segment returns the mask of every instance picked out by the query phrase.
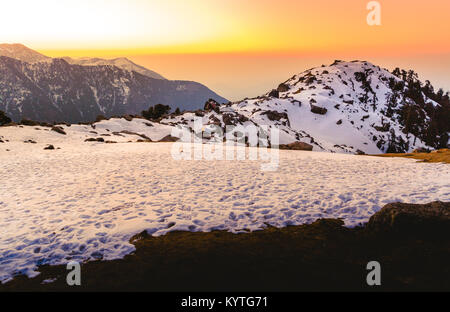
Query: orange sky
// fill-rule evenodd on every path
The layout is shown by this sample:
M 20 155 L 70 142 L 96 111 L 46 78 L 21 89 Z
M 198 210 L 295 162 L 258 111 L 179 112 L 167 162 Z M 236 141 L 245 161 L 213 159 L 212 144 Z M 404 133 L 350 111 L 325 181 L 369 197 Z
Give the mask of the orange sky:
M 0 21 L 0 42 L 19 42 L 50 56 L 89 56 L 108 57 L 127 56 L 169 78 L 199 80 L 227 97 L 234 99 L 245 94 L 251 96 L 278 81 L 287 78 L 290 74 L 336 59 L 365 59 L 385 62 L 379 65 L 389 67 L 393 61 L 404 63 L 408 68 L 419 68 L 421 72 L 431 76 L 424 77 L 450 89 L 450 80 L 443 76 L 441 67 L 449 64 L 450 50 L 450 0 L 381 0 L 381 26 L 368 26 L 366 22 L 367 10 L 367 0 L 127 0 L 17 0 L 2 2 L 2 17 Z M 253 76 L 257 77 L 247 92 L 238 86 Z

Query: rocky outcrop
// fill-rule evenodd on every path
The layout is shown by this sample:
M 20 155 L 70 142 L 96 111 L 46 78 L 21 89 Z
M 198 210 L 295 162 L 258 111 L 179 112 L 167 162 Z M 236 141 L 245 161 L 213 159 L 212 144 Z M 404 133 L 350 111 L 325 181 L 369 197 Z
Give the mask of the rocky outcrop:
M 312 104 L 310 104 L 311 108 L 311 112 L 316 114 L 325 115 L 327 113 L 327 109 L 325 108 L 320 107 Z
M 279 148 L 279 149 L 290 150 L 296 150 L 307 151 L 311 151 L 313 150 L 313 146 L 304 142 L 295 142 L 293 143 L 280 145 Z
M 367 230 L 374 232 L 381 232 L 385 233 L 396 232 L 402 232 L 411 235 L 418 231 L 434 232 L 445 229 L 450 231 L 450 203 L 440 202 L 438 201 L 427 204 L 390 203 L 383 207 L 381 210 L 371 217 L 367 225 Z

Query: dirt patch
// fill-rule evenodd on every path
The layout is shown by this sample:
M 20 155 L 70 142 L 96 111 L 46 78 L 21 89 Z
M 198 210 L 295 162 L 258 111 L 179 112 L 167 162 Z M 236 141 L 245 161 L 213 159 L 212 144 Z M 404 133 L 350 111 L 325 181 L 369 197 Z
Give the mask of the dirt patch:
M 433 151 L 429 153 L 392 153 L 376 155 L 371 155 L 373 156 L 384 157 L 401 157 L 421 160 L 421 162 L 438 163 L 450 163 L 450 149 L 442 149 L 434 151 Z

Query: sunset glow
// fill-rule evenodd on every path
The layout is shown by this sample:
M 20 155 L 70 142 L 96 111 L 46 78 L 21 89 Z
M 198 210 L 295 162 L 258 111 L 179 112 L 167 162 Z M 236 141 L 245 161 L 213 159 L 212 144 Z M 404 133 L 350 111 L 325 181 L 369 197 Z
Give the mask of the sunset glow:
M 12 14 L 4 14 L 0 20 L 1 42 L 20 42 L 51 57 L 127 57 L 162 74 L 170 79 L 189 79 L 202 81 L 228 98 L 237 99 L 244 95 L 252 96 L 260 93 L 290 74 L 340 58 L 344 59 L 391 60 L 379 65 L 388 67 L 395 64 L 413 67 L 440 86 L 450 89 L 450 80 L 439 64 L 449 64 L 450 60 L 450 2 L 446 0 L 413 0 L 381 1 L 382 24 L 378 26 L 369 26 L 366 21 L 368 1 L 358 0 L 337 1 L 319 0 L 314 1 L 296 0 L 271 1 L 267 0 L 190 0 L 186 1 L 168 0 L 69 0 L 65 1 L 51 0 L 36 1 L 18 0 L 2 3 L 2 10 Z M 256 75 L 258 79 L 253 79 L 256 88 L 239 88 L 238 84 Z
M 203 0 L 178 1 L 172 0 L 133 0 L 129 1 L 107 0 L 60 1 L 54 0 L 34 1 L 20 0 L 2 3 L 2 11 L 18 13 L 2 15 L 0 27 L 6 31 L 2 34 L 2 42 L 20 42 L 44 51 L 51 51 L 54 55 L 63 54 L 67 55 L 116 53 L 127 51 L 132 54 L 165 53 L 200 53 L 245 51 L 292 52 L 344 51 L 350 49 L 383 51 L 416 50 L 423 52 L 450 50 L 450 42 L 448 36 L 450 25 L 447 18 L 450 11 L 450 2 L 443 0 L 382 1 L 382 26 L 371 27 L 366 24 L 367 2 L 359 0 L 337 1 L 318 0 L 314 1 L 292 0 L 273 1 Z

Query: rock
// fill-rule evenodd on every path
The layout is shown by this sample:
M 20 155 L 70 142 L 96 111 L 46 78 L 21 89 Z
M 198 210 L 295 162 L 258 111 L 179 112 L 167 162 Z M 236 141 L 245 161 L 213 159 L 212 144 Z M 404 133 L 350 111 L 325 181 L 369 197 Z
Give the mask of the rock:
M 219 108 L 220 104 L 216 101 L 212 99 L 210 99 L 205 103 L 204 108 L 204 110 L 207 111 L 213 110 L 219 113 Z
M 320 107 L 312 104 L 310 104 L 311 108 L 311 112 L 316 114 L 325 115 L 327 113 L 327 109 L 325 108 Z
M 226 113 L 222 115 L 222 119 L 225 126 L 232 125 L 236 125 L 235 121 L 233 120 L 233 116 L 231 114 L 227 113 Z
M 335 124 L 340 125 L 344 122 L 342 120 L 338 120 L 340 121 L 336 121 L 338 122 Z
M 275 90 L 273 90 L 269 93 L 269 97 L 279 98 L 279 91 L 278 91 L 274 89 Z
M 127 121 L 131 122 L 133 120 L 133 116 L 128 115 L 124 115 L 123 118 Z
M 386 132 L 390 130 L 390 125 L 388 124 L 384 124 L 381 126 L 374 126 L 374 128 L 378 131 L 382 132 Z
M 172 135 L 168 135 L 164 137 L 160 140 L 157 142 L 176 142 L 180 139 L 179 138 L 171 136 Z
M 283 83 L 282 83 L 278 86 L 277 90 L 279 93 L 284 92 L 286 92 L 290 90 L 289 86 L 287 84 Z
M 427 233 L 435 233 L 442 230 L 450 230 L 450 203 L 446 203 L 437 201 L 427 204 L 390 203 L 386 205 L 378 212 L 370 218 L 366 228 L 371 231 L 388 233 L 389 232 L 401 232 L 409 235 Z
M 43 149 L 45 150 L 55 150 L 55 147 L 52 145 L 48 145 L 48 146 Z
M 66 133 L 63 129 L 62 127 L 58 126 L 53 126 L 51 129 L 51 131 L 54 131 L 60 134 L 65 135 L 66 135 Z
M 272 121 L 281 121 L 279 120 L 284 119 L 288 120 L 288 116 L 287 113 L 284 112 L 282 113 L 275 111 L 266 111 L 261 115 L 267 115 L 268 119 Z
M 313 146 L 304 142 L 300 142 L 298 141 L 289 144 L 285 144 L 279 145 L 279 149 L 292 150 L 313 151 Z
M 99 137 L 101 138 L 89 138 L 84 141 L 86 142 L 105 142 L 104 138 Z
M 32 126 L 38 126 L 40 125 L 39 122 L 38 122 L 31 120 L 26 119 L 22 119 L 20 122 L 21 125 Z
M 99 122 L 103 120 L 107 120 L 107 118 L 103 115 L 98 115 L 96 118 L 96 122 Z
M 24 141 L 24 143 L 27 143 L 36 144 L 37 142 L 33 140 L 29 139 L 29 140 Z
M 366 153 L 365 152 L 358 149 L 357 148 L 356 155 L 366 155 Z

